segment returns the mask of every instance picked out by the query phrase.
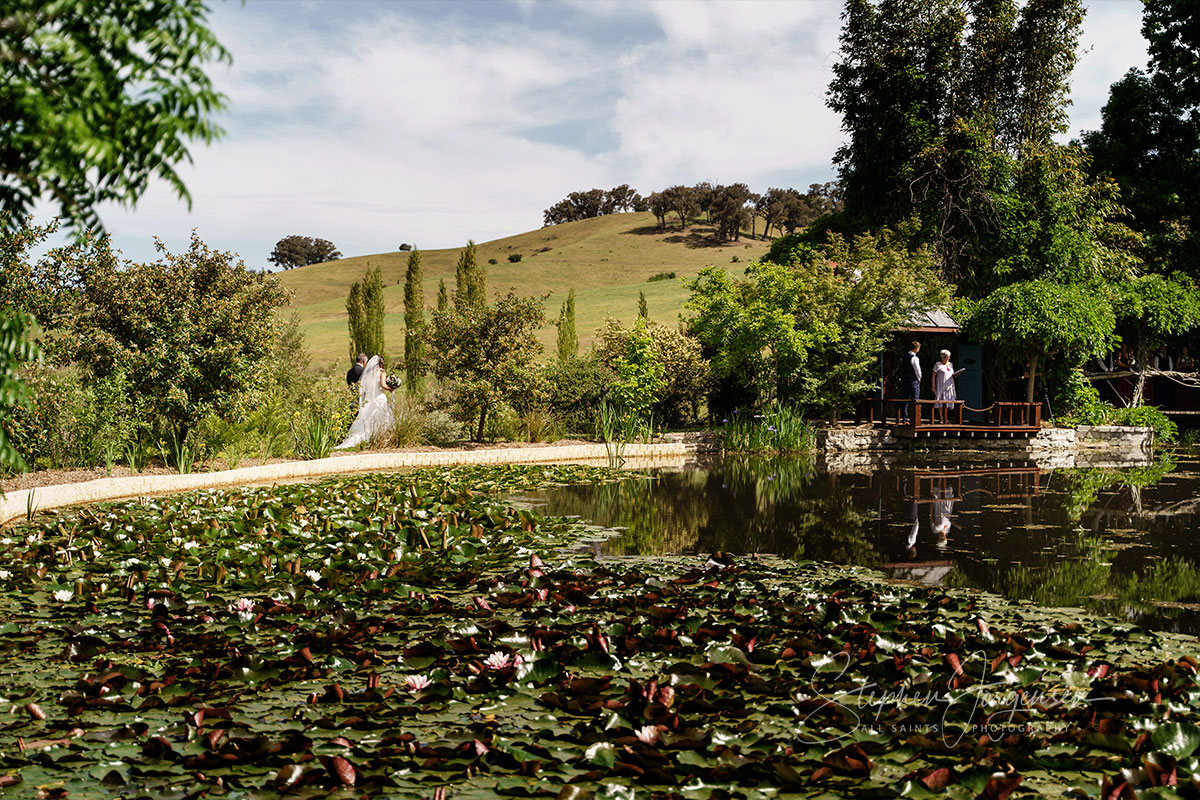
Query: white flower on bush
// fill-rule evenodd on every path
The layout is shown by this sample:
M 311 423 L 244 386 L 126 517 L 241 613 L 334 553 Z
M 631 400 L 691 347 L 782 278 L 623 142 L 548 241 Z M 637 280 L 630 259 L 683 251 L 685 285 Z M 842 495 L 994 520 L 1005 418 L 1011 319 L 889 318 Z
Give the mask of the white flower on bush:
M 53 591 L 53 596 L 56 601 L 65 602 L 73 598 L 74 594 L 73 590 L 69 589 L 64 589 L 60 590 Z
M 410 675 L 405 680 L 405 684 L 408 689 L 413 692 L 417 692 L 425 689 L 432 685 L 432 681 L 422 675 Z

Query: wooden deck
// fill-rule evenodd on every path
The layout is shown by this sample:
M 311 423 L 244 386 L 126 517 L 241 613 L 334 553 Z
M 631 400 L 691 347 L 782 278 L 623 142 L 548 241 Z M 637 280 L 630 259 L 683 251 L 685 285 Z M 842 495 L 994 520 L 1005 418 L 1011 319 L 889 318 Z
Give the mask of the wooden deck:
M 891 399 L 885 401 L 886 417 L 881 424 L 889 429 L 893 435 L 902 438 L 944 438 L 997 439 L 1028 438 L 1041 431 L 1041 403 L 996 402 L 984 409 L 969 409 L 983 417 L 979 420 L 964 420 L 964 401 L 953 401 L 951 408 L 943 408 L 946 404 L 931 400 L 907 401 Z M 912 417 L 907 421 L 902 421 L 900 415 L 907 405 Z

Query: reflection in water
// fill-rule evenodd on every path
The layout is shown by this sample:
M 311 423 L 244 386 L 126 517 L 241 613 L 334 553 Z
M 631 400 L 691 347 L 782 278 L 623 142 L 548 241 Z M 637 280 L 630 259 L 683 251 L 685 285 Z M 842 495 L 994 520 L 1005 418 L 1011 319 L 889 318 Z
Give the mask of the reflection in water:
M 601 555 L 660 555 L 710 552 L 765 553 L 881 568 L 894 577 L 952 586 L 978 588 L 1049 605 L 1082 606 L 1120 615 L 1149 626 L 1200 633 L 1200 543 L 1192 534 L 1200 522 L 1200 462 L 1190 455 L 1179 462 L 1126 470 L 1045 470 L 1024 462 L 946 469 L 890 465 L 870 472 L 844 473 L 817 470 L 811 461 L 791 459 L 727 459 L 684 471 L 641 473 L 627 481 L 605 485 L 561 487 L 532 496 L 548 514 L 575 515 L 600 526 L 625 529 L 622 535 L 597 546 Z

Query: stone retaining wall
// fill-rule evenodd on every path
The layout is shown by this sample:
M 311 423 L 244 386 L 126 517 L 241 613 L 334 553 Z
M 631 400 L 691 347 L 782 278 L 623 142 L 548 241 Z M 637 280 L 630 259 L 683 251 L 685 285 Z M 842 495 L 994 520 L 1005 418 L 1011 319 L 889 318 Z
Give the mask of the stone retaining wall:
M 1004 454 L 1029 458 L 1059 466 L 1109 466 L 1145 463 L 1152 459 L 1153 429 L 1110 426 L 1081 426 L 1077 428 L 1046 428 L 1029 438 L 988 439 L 976 438 L 925 438 L 915 439 L 895 437 L 887 428 L 825 428 L 818 431 L 818 444 L 827 465 L 862 462 L 861 454 L 919 452 Z
M 413 452 L 347 454 L 317 460 L 286 462 L 214 472 L 179 475 L 152 475 L 102 479 L 75 484 L 56 485 L 11 492 L 0 497 L 0 524 L 25 516 L 31 508 L 38 510 L 135 497 L 177 493 L 199 489 L 262 484 L 321 478 L 333 475 L 436 466 L 573 462 L 608 463 L 608 452 L 604 443 L 561 446 Z M 627 444 L 622 453 L 626 467 L 677 466 L 701 448 L 697 441 L 679 440 L 652 444 Z

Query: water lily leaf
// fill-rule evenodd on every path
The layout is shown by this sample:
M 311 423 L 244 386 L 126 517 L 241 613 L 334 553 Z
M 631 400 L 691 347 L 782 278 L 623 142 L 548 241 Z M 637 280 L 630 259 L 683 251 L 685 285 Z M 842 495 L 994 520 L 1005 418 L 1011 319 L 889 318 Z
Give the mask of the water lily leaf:
M 1176 758 L 1187 758 L 1200 747 L 1200 726 L 1190 723 L 1166 723 L 1158 726 L 1151 735 L 1151 743 L 1155 749 L 1162 751 Z

